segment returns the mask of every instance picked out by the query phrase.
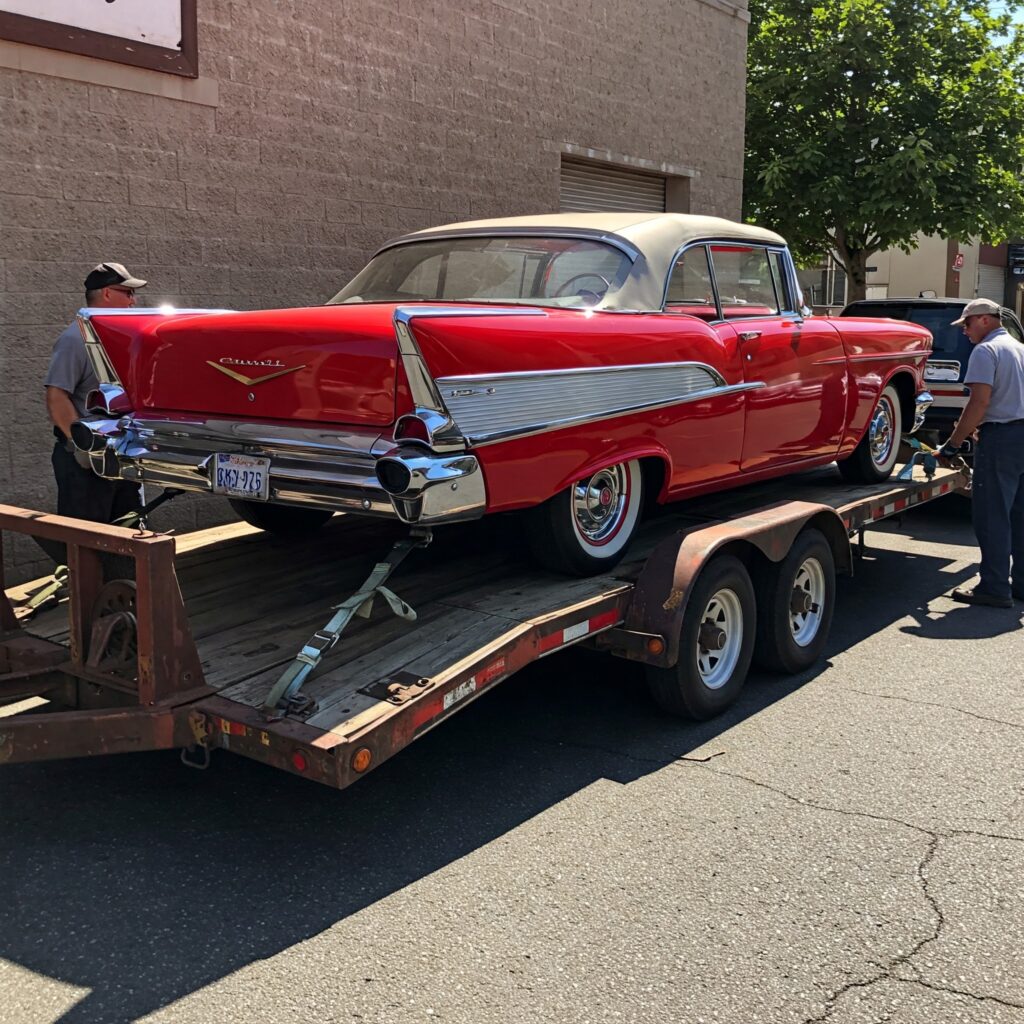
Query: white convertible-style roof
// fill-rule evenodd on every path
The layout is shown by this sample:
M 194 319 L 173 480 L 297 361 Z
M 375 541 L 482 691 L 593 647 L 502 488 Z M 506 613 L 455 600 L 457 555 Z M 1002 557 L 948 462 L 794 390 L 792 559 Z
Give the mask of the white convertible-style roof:
M 647 311 L 661 309 L 665 286 L 674 258 L 682 247 L 702 241 L 736 242 L 785 247 L 785 241 L 780 235 L 765 229 L 720 218 L 674 213 L 621 212 L 548 214 L 459 222 L 425 229 L 391 240 L 384 248 L 444 237 L 521 235 L 586 237 L 615 244 L 635 256 L 632 272 L 615 294 L 606 296 L 599 308 Z

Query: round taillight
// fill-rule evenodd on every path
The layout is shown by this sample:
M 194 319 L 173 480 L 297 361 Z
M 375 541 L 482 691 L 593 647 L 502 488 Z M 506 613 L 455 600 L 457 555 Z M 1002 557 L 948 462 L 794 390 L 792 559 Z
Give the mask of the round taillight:
M 300 772 L 305 772 L 308 767 L 308 762 L 306 757 L 302 751 L 294 751 L 291 756 L 291 761 L 294 768 Z
M 372 754 L 369 748 L 364 747 L 359 749 L 353 754 L 351 762 L 352 769 L 357 773 L 365 772 L 370 766 L 372 759 Z
M 390 494 L 401 494 L 408 490 L 412 479 L 410 471 L 400 460 L 392 458 L 382 458 L 376 464 L 376 474 L 383 489 Z
M 400 418 L 396 426 L 394 435 L 396 440 L 413 440 L 429 445 L 431 441 L 430 433 L 426 423 L 417 416 L 405 416 Z

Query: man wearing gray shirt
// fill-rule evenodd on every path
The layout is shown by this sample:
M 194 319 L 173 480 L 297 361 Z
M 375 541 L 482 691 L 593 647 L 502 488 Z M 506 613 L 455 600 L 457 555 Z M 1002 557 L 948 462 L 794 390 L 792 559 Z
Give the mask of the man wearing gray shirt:
M 51 459 L 58 492 L 57 511 L 59 515 L 106 523 L 140 507 L 139 487 L 133 482 L 102 479 L 92 471 L 86 456 L 75 449 L 70 439 L 70 425 L 87 414 L 86 403 L 90 393 L 98 388 L 98 382 L 86 352 L 83 337 L 75 321 L 65 329 L 57 339 L 44 383 L 47 409 L 56 440 Z M 85 304 L 92 308 L 129 308 L 135 305 L 135 291 L 145 286 L 147 281 L 133 277 L 120 263 L 103 263 L 96 266 L 85 279 Z M 46 551 L 57 561 L 64 561 L 64 545 L 40 542 Z
M 962 325 L 973 346 L 964 382 L 970 387 L 970 400 L 940 454 L 951 456 L 976 429 L 978 434 L 972 485 L 972 514 L 981 554 L 980 579 L 976 587 L 955 589 L 950 596 L 961 603 L 1007 608 L 1012 607 L 1014 598 L 1024 601 L 1024 345 L 1016 341 L 1001 325 L 999 304 L 981 297 L 966 304 L 957 325 Z

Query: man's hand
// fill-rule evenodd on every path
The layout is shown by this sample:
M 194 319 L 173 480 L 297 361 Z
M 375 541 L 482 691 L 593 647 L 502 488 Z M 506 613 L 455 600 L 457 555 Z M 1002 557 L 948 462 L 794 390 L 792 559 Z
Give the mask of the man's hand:
M 936 454 L 941 457 L 948 459 L 955 458 L 960 452 L 963 447 L 963 443 L 953 443 L 952 439 L 948 439 L 938 450 Z

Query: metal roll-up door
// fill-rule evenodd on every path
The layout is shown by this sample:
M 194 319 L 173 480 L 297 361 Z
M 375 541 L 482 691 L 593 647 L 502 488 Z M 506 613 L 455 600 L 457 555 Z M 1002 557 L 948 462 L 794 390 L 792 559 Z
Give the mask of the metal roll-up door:
M 1005 277 L 1005 268 L 1001 266 L 992 266 L 981 264 L 978 268 L 979 274 L 977 296 L 990 299 L 1002 305 L 1004 301 Z
M 560 211 L 565 212 L 598 212 L 623 210 L 649 212 L 664 212 L 666 208 L 665 181 L 664 177 L 570 160 L 563 160 L 561 167 L 560 188 Z

